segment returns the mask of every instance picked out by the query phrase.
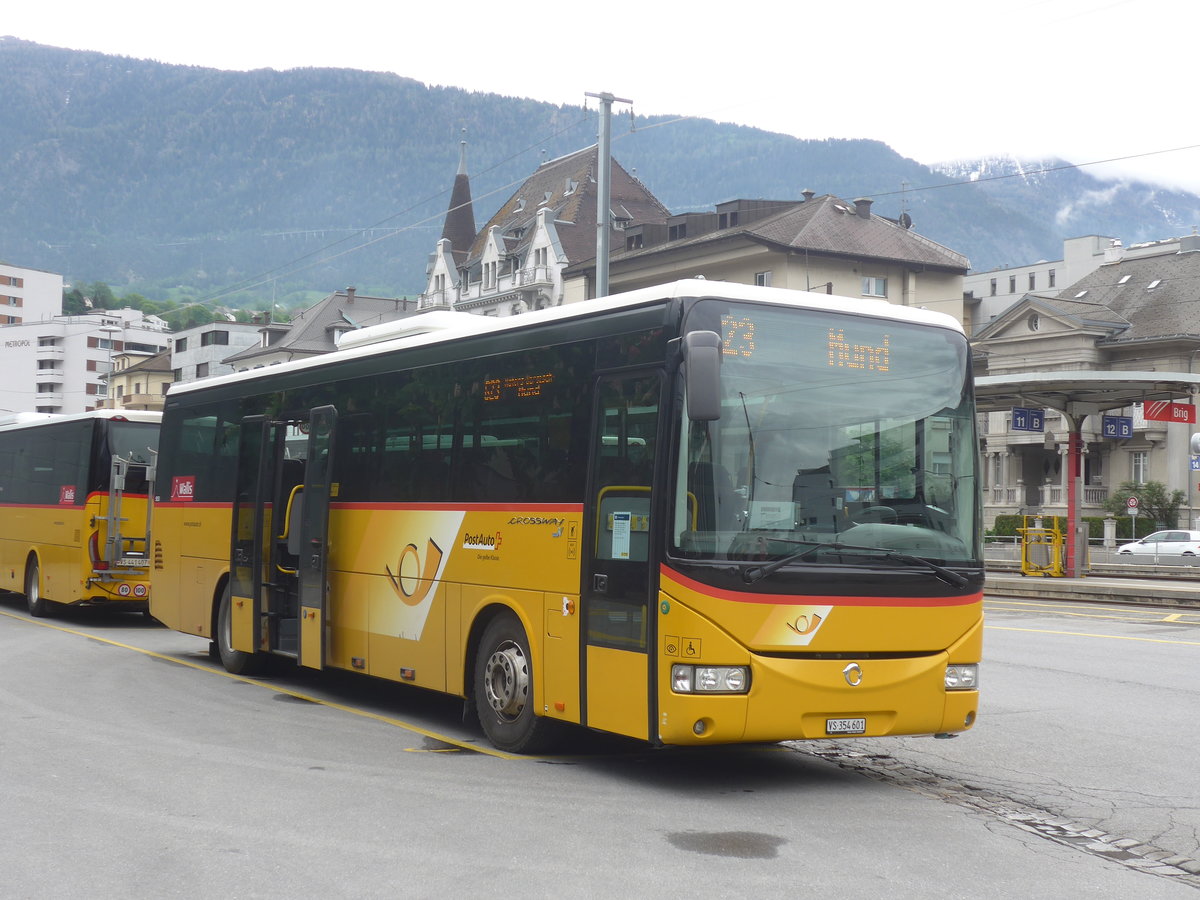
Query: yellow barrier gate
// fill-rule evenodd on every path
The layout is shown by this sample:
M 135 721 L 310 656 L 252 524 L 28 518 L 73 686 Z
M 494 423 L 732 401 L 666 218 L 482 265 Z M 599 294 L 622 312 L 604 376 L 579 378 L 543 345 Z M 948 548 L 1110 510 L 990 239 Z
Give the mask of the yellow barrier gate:
M 1021 571 L 1023 575 L 1059 577 L 1065 575 L 1064 562 L 1064 533 L 1059 529 L 1056 517 L 1049 517 L 1051 527 L 1045 527 L 1041 516 L 1023 516 L 1024 527 L 1017 529 L 1021 539 Z

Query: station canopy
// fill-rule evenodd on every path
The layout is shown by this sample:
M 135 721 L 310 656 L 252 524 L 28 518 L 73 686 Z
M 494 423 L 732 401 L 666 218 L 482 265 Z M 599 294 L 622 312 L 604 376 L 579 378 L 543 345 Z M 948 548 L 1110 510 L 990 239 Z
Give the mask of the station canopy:
M 1050 408 L 1064 412 L 1074 419 L 1076 429 L 1085 415 L 1095 415 L 1149 401 L 1167 401 L 1188 398 L 1200 391 L 1200 373 L 1087 371 L 1053 371 L 1018 373 L 978 377 L 975 382 L 977 408 L 982 412 L 1000 411 L 1015 407 Z

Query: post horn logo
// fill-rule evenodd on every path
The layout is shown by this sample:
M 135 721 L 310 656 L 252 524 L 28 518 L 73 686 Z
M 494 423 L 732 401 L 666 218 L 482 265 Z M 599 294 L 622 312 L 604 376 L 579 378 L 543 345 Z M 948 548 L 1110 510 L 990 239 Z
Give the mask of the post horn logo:
M 419 556 L 419 552 L 415 544 L 408 544 L 401 553 L 395 574 L 385 565 L 385 570 L 395 593 L 407 606 L 419 606 L 428 598 L 435 586 L 435 579 L 444 554 L 440 547 L 430 538 L 423 568 Z M 411 556 L 410 572 L 406 574 L 404 569 Z

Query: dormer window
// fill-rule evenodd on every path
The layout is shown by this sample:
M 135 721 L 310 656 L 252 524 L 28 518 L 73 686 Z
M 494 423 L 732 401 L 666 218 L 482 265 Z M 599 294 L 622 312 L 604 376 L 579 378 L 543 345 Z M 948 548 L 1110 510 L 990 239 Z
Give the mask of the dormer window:
M 1123 285 L 1127 283 L 1131 279 L 1131 275 L 1127 274 L 1118 279 L 1117 285 Z
M 521 196 L 516 199 L 516 206 L 514 211 L 519 212 L 523 211 L 525 206 L 524 200 Z
M 575 192 L 578 186 L 578 182 L 568 178 L 565 185 L 564 196 L 570 196 Z
M 1085 289 L 1080 291 L 1075 295 L 1074 299 L 1081 299 L 1089 292 Z
M 1162 279 L 1155 279 L 1148 284 L 1146 290 L 1148 291 L 1152 291 L 1156 288 L 1162 283 Z

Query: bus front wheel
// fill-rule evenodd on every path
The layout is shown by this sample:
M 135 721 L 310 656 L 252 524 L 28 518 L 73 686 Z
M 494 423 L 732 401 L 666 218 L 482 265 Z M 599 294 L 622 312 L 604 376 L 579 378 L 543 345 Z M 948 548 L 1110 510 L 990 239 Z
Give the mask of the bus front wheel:
M 216 639 L 217 651 L 222 664 L 228 672 L 241 675 L 254 675 L 262 671 L 264 664 L 263 655 L 237 650 L 232 647 L 231 598 L 230 588 L 227 584 L 220 599 L 217 618 Z
M 551 745 L 553 723 L 535 714 L 532 694 L 533 676 L 528 640 L 518 619 L 511 612 L 497 615 L 485 628 L 477 650 L 474 672 L 474 698 L 479 721 L 489 741 L 500 750 L 521 753 L 535 753 L 547 749 Z
M 52 613 L 52 602 L 41 596 L 40 588 L 40 568 L 37 558 L 31 558 L 27 564 L 25 580 L 25 596 L 29 613 L 35 617 L 49 617 Z

